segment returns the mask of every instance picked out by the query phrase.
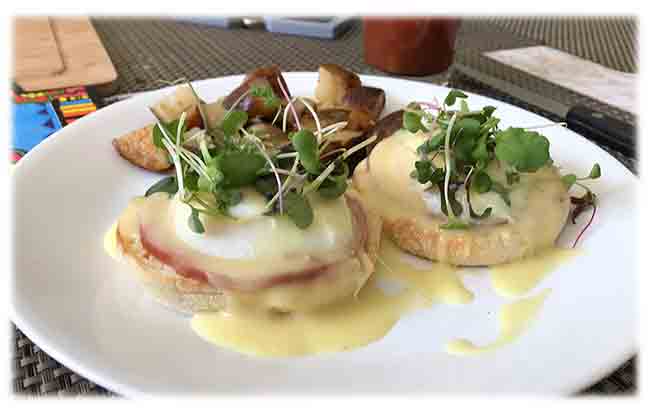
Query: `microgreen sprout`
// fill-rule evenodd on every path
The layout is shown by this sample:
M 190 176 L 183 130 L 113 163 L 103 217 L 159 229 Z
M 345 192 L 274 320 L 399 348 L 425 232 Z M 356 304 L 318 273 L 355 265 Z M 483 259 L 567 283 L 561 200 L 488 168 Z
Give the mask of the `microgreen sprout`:
M 519 184 L 524 174 L 532 173 L 553 164 L 550 154 L 550 144 L 547 138 L 533 130 L 564 125 L 560 123 L 545 124 L 524 128 L 511 127 L 499 130 L 500 119 L 493 115 L 496 108 L 488 105 L 480 110 L 470 109 L 465 92 L 451 90 L 440 107 L 436 99 L 431 102 L 412 102 L 403 111 L 403 128 L 413 133 L 423 131 L 426 139 L 417 149 L 417 158 L 410 176 L 427 188 L 436 187 L 440 190 L 441 212 L 447 216 L 447 223 L 441 228 L 454 229 L 465 228 L 489 216 L 493 208 L 487 206 L 481 214 L 477 214 L 471 204 L 470 193 L 482 194 L 492 192 L 498 194 L 507 206 L 511 206 L 510 194 L 515 185 Z M 601 174 L 599 166 L 595 164 L 587 177 L 580 178 L 570 173 L 561 178 L 568 189 L 576 183 L 591 194 L 591 190 L 579 181 L 597 179 Z M 436 167 L 435 162 L 440 155 L 444 158 L 444 167 Z M 493 178 L 490 173 L 497 173 L 496 168 L 500 168 L 501 177 Z M 452 109 L 457 101 L 459 105 L 458 110 Z
M 288 109 L 293 102 L 293 100 L 288 93 L 283 85 L 281 81 L 281 77 L 277 76 L 277 82 L 279 87 L 282 93 L 284 98 L 285 98 L 289 101 L 285 108 L 283 112 L 283 131 L 286 132 L 286 124 Z M 297 114 L 292 104 L 291 108 L 293 116 L 298 130 L 302 128 Z
M 280 105 L 280 100 L 275 94 L 275 93 L 270 85 L 266 86 L 260 86 L 256 85 L 251 87 L 250 94 L 254 97 L 264 98 L 264 104 L 270 108 L 278 108 Z

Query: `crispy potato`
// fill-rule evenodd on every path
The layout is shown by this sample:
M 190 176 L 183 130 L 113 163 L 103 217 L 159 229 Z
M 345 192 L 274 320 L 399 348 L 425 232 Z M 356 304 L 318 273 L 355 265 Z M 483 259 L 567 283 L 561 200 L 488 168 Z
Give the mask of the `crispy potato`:
M 198 113 L 197 105 L 199 101 L 193 90 L 187 85 L 181 85 L 174 90 L 174 92 L 167 96 L 151 107 L 153 111 L 161 121 L 170 122 L 179 118 L 184 111 L 188 112 L 188 117 L 195 112 Z
M 202 109 L 205 114 L 208 127 L 217 127 L 223 119 L 224 115 L 226 112 L 223 105 L 223 100 L 221 99 L 214 102 L 207 104 L 202 104 Z
M 347 70 L 342 67 L 335 64 L 324 64 L 319 67 L 319 79 L 315 91 L 315 96 L 322 107 L 334 107 L 339 106 L 349 89 L 361 86 L 360 78 L 354 73 Z
M 348 89 L 341 102 L 341 107 L 351 110 L 348 129 L 359 130 L 365 131 L 371 128 L 378 119 L 385 106 L 385 94 L 383 90 L 375 87 L 360 86 Z
M 154 145 L 152 135 L 154 124 L 151 124 L 118 138 L 114 139 L 112 143 L 117 152 L 128 161 L 135 165 L 150 171 L 159 172 L 170 169 L 172 165 L 167 151 Z
M 288 136 L 279 128 L 268 123 L 258 122 L 250 125 L 246 130 L 260 138 L 267 148 L 272 149 L 279 148 L 290 143 Z
M 283 93 L 278 83 L 278 78 L 289 96 L 289 90 L 277 65 L 258 69 L 247 75 L 241 85 L 239 86 L 226 97 L 223 102 L 225 108 L 229 109 L 249 90 L 255 86 L 270 86 L 277 97 L 282 100 L 283 106 L 288 100 Z M 236 105 L 238 109 L 242 110 L 248 113 L 248 118 L 273 118 L 279 108 L 267 106 L 264 99 L 247 95 Z
M 350 110 L 332 108 L 318 111 L 317 114 L 322 128 L 323 128 L 336 123 L 348 121 L 350 116 Z M 363 132 L 358 130 L 351 130 L 345 127 L 345 128 L 339 130 L 329 136 L 330 147 L 326 149 L 335 148 L 342 146 L 346 146 L 353 140 L 363 135 Z M 310 113 L 305 113 L 301 119 L 302 128 L 317 132 L 317 127 L 313 117 Z
M 310 114 L 305 105 L 300 101 L 295 101 L 292 106 L 300 121 L 301 117 L 305 114 Z M 294 117 L 294 113 L 290 109 L 287 114 L 287 122 L 288 126 L 292 127 L 296 127 Z M 306 98 L 302 98 L 314 109 L 317 113 L 317 104 L 312 99 Z
M 393 112 L 376 122 L 374 128 L 369 132 L 368 137 L 373 135 L 377 135 L 377 142 L 381 141 L 381 140 L 390 136 L 397 131 L 403 127 L 403 118 L 404 110 L 399 110 Z
M 350 110 L 347 129 L 349 129 L 364 132 L 372 128 L 375 124 L 375 120 L 371 118 L 369 114 L 362 110 L 358 109 Z

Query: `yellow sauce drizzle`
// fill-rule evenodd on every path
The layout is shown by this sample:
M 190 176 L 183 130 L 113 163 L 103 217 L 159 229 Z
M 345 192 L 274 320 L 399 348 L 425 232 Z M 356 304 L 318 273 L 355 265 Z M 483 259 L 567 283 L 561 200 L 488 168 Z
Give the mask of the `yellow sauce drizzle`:
M 474 295 L 466 290 L 452 267 L 441 264 L 432 264 L 431 268 L 416 268 L 406 261 L 405 255 L 387 240 L 383 240 L 380 252 L 381 261 L 374 276 L 355 298 L 343 303 L 306 313 L 279 314 L 257 311 L 241 307 L 233 307 L 228 312 L 196 314 L 191 321 L 191 326 L 196 333 L 211 343 L 239 352 L 268 357 L 297 356 L 344 351 L 365 346 L 382 338 L 390 331 L 402 316 L 416 309 L 428 307 L 439 301 L 454 304 L 470 303 Z M 393 291 L 383 289 L 383 284 Z
M 569 260 L 579 252 L 574 249 L 569 249 L 553 247 L 527 259 L 491 267 L 490 271 L 492 284 L 496 292 L 500 295 L 506 297 L 514 297 L 523 296 L 536 287 L 546 275 L 553 271 L 560 265 Z
M 104 248 L 107 254 L 117 261 L 121 259 L 118 248 L 117 238 L 117 234 L 118 222 L 115 222 L 111 227 L 105 234 L 104 238 L 103 243 Z
M 414 288 L 426 298 L 434 302 L 443 302 L 447 304 L 469 304 L 473 299 L 473 294 L 465 288 L 460 277 L 453 266 L 443 263 L 429 263 L 424 267 L 417 268 L 414 264 L 408 262 L 406 254 L 401 250 L 389 239 L 383 237 L 378 265 L 377 274 L 379 278 L 392 278 L 398 280 L 402 285 Z
M 404 315 L 414 310 L 427 308 L 436 303 L 455 304 L 469 304 L 473 299 L 473 294 L 465 288 L 454 267 L 446 264 L 421 261 L 415 262 L 385 237 L 382 241 L 376 272 L 356 297 L 346 302 L 307 313 L 279 314 L 256 310 L 241 306 L 230 308 L 225 312 L 195 314 L 190 325 L 196 333 L 213 344 L 243 353 L 266 357 L 300 356 L 351 350 L 365 346 L 384 337 Z M 522 296 L 535 287 L 544 276 L 575 255 L 578 251 L 567 249 L 550 249 L 530 259 L 490 268 L 493 287 L 502 296 Z M 446 352 L 457 355 L 468 355 L 486 353 L 508 344 L 524 333 L 538 313 L 551 290 L 547 289 L 536 295 L 504 305 L 499 314 L 500 335 L 493 343 L 480 347 L 465 339 L 453 340 L 446 345 Z M 115 259 L 120 259 L 117 243 L 117 222 L 104 235 L 104 250 Z
M 392 296 L 386 294 L 374 284 L 368 284 L 359 294 L 356 299 L 344 304 L 333 305 L 317 311 L 306 313 L 278 314 L 239 308 L 233 310 L 229 313 L 224 312 L 205 314 L 196 314 L 191 321 L 191 326 L 196 333 L 213 344 L 240 352 L 267 357 L 299 356 L 312 354 L 343 351 L 365 346 L 384 337 L 392 328 L 403 314 L 420 305 L 413 293 L 405 292 Z
M 513 341 L 524 333 L 539 312 L 546 298 L 550 293 L 551 289 L 546 289 L 535 296 L 523 299 L 504 305 L 500 310 L 499 318 L 500 328 L 500 332 L 499 336 L 493 343 L 483 346 L 478 346 L 466 339 L 459 339 L 448 342 L 446 346 L 446 351 L 451 354 L 456 355 L 476 355 L 495 350 Z

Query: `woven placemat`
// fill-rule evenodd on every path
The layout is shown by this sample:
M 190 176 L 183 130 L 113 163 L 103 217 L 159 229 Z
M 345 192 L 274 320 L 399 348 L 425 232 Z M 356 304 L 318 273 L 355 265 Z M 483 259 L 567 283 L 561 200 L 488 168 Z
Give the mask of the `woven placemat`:
M 485 78 L 496 79 L 519 88 L 533 92 L 565 105 L 583 105 L 631 124 L 635 124 L 635 115 L 605 103 L 516 69 L 485 56 L 484 52 L 502 49 L 527 47 L 541 45 L 556 47 L 575 55 L 581 51 L 587 59 L 615 70 L 632 72 L 636 72 L 635 57 L 635 49 L 626 47 L 626 42 L 635 42 L 634 38 L 627 38 L 636 34 L 632 29 L 636 23 L 631 19 L 610 18 L 606 20 L 596 18 L 563 20 L 561 27 L 551 23 L 541 25 L 520 23 L 526 19 L 482 20 L 472 20 L 463 28 L 469 35 L 461 34 L 461 41 L 457 46 L 454 70 L 466 74 L 482 73 Z M 598 35 L 593 38 L 584 38 L 584 48 L 581 47 L 581 27 Z M 534 35 L 537 27 L 543 29 L 539 37 L 527 37 L 524 35 Z M 515 32 L 508 28 L 517 28 L 521 33 Z M 540 23 L 543 19 L 537 19 L 535 23 Z M 570 34 L 564 30 L 572 30 Z
M 237 29 L 231 30 L 161 19 L 94 19 L 93 23 L 117 70 L 119 77 L 112 87 L 114 95 L 154 89 L 161 86 L 159 80 L 174 80 L 184 76 L 192 80 L 239 74 L 260 66 L 277 64 L 285 71 L 315 71 L 321 62 L 333 62 L 364 74 L 386 74 L 364 64 L 362 56 L 362 26 L 357 22 L 337 40 L 323 40 L 271 34 L 260 30 Z M 631 19 L 578 19 L 573 23 L 568 20 L 494 18 L 466 20 L 461 27 L 458 38 L 456 60 L 464 63 L 465 51 L 477 51 L 543 44 L 554 46 L 622 71 L 635 71 L 635 22 Z M 80 376 L 50 357 L 12 325 L 13 367 L 12 387 L 15 393 L 24 396 L 61 395 L 86 395 L 113 396 L 111 392 Z M 557 118 L 516 100 L 504 92 L 497 91 L 454 70 L 426 77 L 405 78 L 441 84 L 448 81 L 453 86 L 503 100 L 553 119 Z M 632 359 L 607 378 L 580 394 L 633 394 L 636 390 L 635 359 Z M 531 88 L 542 89 L 557 97 L 557 87 L 537 84 Z M 636 162 L 615 153 L 616 157 L 632 170 L 636 169 Z M 596 36 L 580 37 L 589 32 Z M 622 46 L 615 50 L 617 42 Z M 489 66 L 489 71 L 498 71 Z

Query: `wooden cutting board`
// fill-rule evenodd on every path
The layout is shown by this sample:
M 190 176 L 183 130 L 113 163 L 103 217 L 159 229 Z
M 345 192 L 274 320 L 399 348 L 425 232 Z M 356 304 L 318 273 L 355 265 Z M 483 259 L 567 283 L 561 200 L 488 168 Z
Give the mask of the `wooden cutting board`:
M 65 67 L 51 27 L 51 23 L 48 17 L 16 18 L 15 23 L 14 49 L 15 55 L 13 79 L 25 79 L 35 77 L 53 76 L 63 71 Z
M 117 73 L 100 39 L 88 18 L 56 18 L 50 18 L 50 24 L 57 47 L 64 65 L 64 69 L 56 74 L 52 74 L 33 76 L 16 77 L 15 81 L 22 88 L 28 91 L 63 88 L 62 87 L 104 85 L 113 82 L 117 77 Z

